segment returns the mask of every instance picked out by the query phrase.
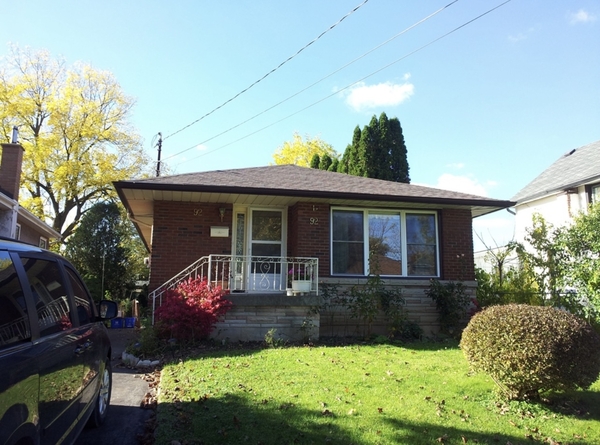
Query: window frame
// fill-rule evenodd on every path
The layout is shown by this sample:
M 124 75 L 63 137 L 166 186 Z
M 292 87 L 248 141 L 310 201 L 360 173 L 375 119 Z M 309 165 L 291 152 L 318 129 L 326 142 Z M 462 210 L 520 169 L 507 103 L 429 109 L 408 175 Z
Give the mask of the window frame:
M 398 278 L 411 278 L 415 279 L 432 278 L 440 278 L 440 272 L 441 253 L 440 238 L 439 214 L 437 210 L 401 209 L 396 209 L 373 207 L 352 207 L 332 206 L 330 209 L 330 234 L 329 238 L 330 248 L 330 276 L 334 277 L 353 277 L 357 276 L 364 277 L 368 276 L 370 271 L 369 268 L 369 216 L 376 215 L 400 215 L 400 221 L 401 263 L 402 273 L 397 275 L 382 274 L 381 277 Z M 363 221 L 363 255 L 364 261 L 363 270 L 363 274 L 347 274 L 334 272 L 334 215 L 336 211 L 345 211 L 349 212 L 362 213 Z M 435 275 L 409 275 L 407 240 L 407 232 L 406 215 L 432 215 L 434 219 L 435 243 Z
M 587 186 L 587 190 L 588 200 L 589 204 L 593 204 L 600 203 L 600 183 L 595 183 Z M 594 200 L 594 192 L 597 191 L 597 193 L 598 199 Z

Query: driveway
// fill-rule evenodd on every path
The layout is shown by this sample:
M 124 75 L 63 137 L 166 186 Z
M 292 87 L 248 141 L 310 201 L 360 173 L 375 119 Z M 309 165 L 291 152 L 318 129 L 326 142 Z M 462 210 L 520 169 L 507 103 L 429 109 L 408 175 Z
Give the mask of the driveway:
M 109 329 L 112 347 L 112 353 L 113 385 L 110 406 L 105 423 L 99 428 L 85 428 L 75 443 L 77 445 L 129 445 L 138 443 L 138 437 L 144 433 L 145 424 L 153 414 L 153 410 L 139 407 L 149 391 L 149 384 L 144 378 L 144 374 L 126 367 L 122 364 L 121 355 L 127 346 L 135 340 L 137 332 L 133 329 Z

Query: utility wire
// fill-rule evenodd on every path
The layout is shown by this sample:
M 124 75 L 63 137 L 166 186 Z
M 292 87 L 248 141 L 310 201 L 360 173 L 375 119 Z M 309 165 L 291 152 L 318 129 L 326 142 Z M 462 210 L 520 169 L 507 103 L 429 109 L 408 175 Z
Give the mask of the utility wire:
M 444 10 L 460 0 L 455 0 L 401 31 L 392 37 L 337 69 L 297 92 L 271 106 L 249 118 L 201 142 L 165 158 L 167 160 L 182 154 L 200 145 L 204 144 L 237 128 L 295 97 L 311 88 L 330 77 L 346 68 L 399 37 L 419 25 L 423 23 Z
M 446 33 L 408 53 L 392 62 L 352 83 L 347 85 L 339 90 L 322 98 L 319 100 L 297 111 L 259 129 L 243 136 L 233 141 L 190 159 L 184 161 L 187 162 L 215 152 L 256 134 L 260 132 L 292 117 L 326 100 L 382 71 L 431 45 L 461 29 L 492 12 L 510 2 L 512 0 L 507 0 L 502 3 L 492 8 L 481 14 Z M 198 145 L 197 143 L 194 147 Z
M 314 39 L 296 52 L 296 53 L 289 57 L 263 76 L 235 95 L 223 103 L 186 126 L 166 136 L 163 140 L 165 140 L 181 132 L 202 120 L 221 108 L 241 95 L 249 90 L 297 56 L 303 51 L 341 23 L 345 19 L 366 4 L 370 0 L 364 0 L 363 2 L 354 8 L 344 16 Z

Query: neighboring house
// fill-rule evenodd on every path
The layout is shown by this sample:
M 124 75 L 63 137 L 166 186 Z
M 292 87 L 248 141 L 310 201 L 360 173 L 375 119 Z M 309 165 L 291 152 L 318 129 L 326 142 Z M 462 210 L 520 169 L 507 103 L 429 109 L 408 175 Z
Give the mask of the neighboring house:
M 563 155 L 512 198 L 516 202 L 515 235 L 517 241 L 523 242 L 526 234 L 526 229 L 532 227 L 532 218 L 535 213 L 542 215 L 544 219 L 555 227 L 568 225 L 579 212 L 586 212 L 591 203 L 600 202 L 600 140 L 592 143 L 572 150 Z
M 19 205 L 18 201 L 24 148 L 14 140 L 12 144 L 3 143 L 0 164 L 0 236 L 23 241 L 44 248 L 49 248 L 49 239 L 60 239 L 61 235 L 50 226 Z
M 513 202 L 408 184 L 392 182 L 288 165 L 264 167 L 203 172 L 114 183 L 118 194 L 150 253 L 150 297 L 159 305 L 163 290 L 190 275 L 204 277 L 230 291 L 228 297 L 235 305 L 214 333 L 214 337 L 235 340 L 263 340 L 268 329 L 275 328 L 291 340 L 306 335 L 300 331 L 309 325 L 312 337 L 331 334 L 352 335 L 360 323 L 343 316 L 341 308 L 315 311 L 324 293 L 330 297 L 331 285 L 339 286 L 339 291 L 366 282 L 369 273 L 369 252 L 373 252 L 386 285 L 400 285 L 411 317 L 428 335 L 438 329 L 436 308 L 425 293 L 431 279 L 464 281 L 472 290 L 474 284 L 472 218 L 512 206 Z M 287 290 L 293 278 L 306 279 L 309 287 L 305 290 Z

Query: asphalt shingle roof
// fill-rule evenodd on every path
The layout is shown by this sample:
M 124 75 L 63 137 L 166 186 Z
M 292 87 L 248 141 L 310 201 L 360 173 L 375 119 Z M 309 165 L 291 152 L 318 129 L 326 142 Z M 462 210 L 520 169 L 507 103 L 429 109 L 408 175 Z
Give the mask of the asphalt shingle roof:
M 586 184 L 600 180 L 600 140 L 570 151 L 562 156 L 549 167 L 516 194 L 512 199 L 519 203 L 561 191 L 580 185 Z
M 359 197 L 363 199 L 400 198 L 418 199 L 479 201 L 502 206 L 507 202 L 480 196 L 422 186 L 362 177 L 290 165 L 276 165 L 272 166 L 200 172 L 131 181 L 122 181 L 114 184 L 118 187 L 153 189 L 217 191 L 225 192 L 293 195 L 330 196 L 343 195 L 347 197 Z

